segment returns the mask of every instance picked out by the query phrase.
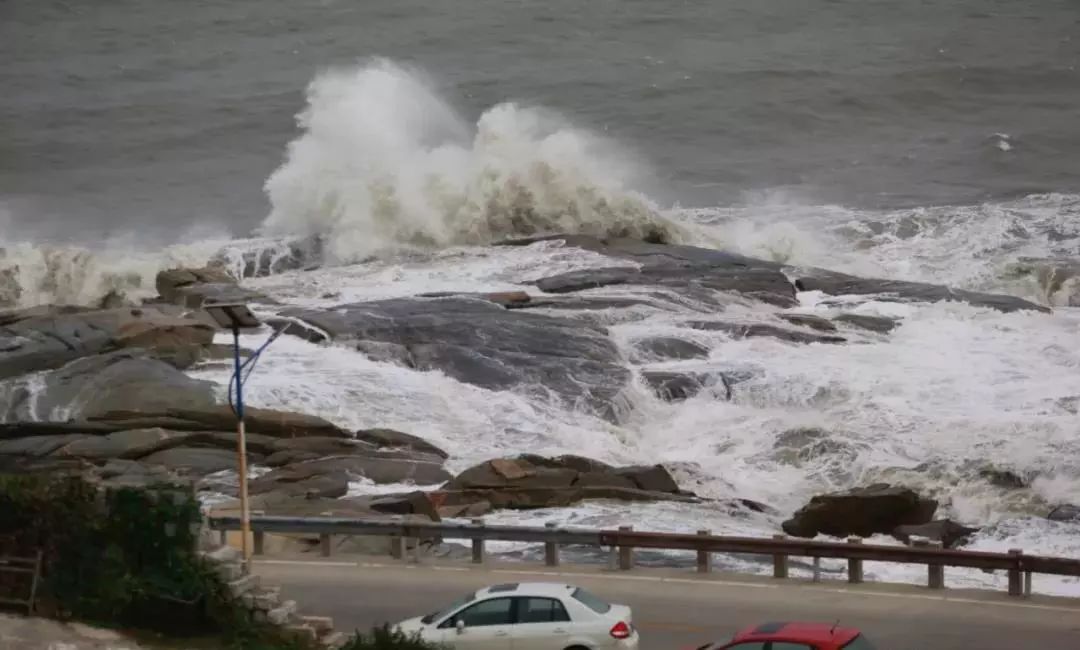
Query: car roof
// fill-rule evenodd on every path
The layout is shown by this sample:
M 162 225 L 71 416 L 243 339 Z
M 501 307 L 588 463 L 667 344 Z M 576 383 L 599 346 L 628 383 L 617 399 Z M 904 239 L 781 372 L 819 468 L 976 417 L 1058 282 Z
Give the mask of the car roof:
M 550 597 L 569 596 L 576 587 L 564 583 L 544 582 L 522 582 L 520 583 L 509 583 L 494 585 L 480 589 L 476 593 L 476 598 L 485 598 L 491 596 L 545 596 Z
M 733 641 L 770 640 L 793 640 L 822 643 L 829 642 L 844 644 L 848 642 L 860 634 L 860 630 L 830 623 L 777 621 L 764 623 L 745 628 L 734 637 Z

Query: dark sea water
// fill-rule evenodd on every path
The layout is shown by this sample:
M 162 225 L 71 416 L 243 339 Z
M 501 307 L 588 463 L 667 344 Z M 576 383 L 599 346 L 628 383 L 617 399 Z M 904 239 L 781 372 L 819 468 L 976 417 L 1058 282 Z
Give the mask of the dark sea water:
M 376 55 L 424 69 L 445 99 L 472 119 L 494 104 L 510 100 L 552 109 L 577 125 L 612 137 L 651 167 L 641 189 L 662 205 L 725 206 L 776 193 L 796 202 L 865 208 L 962 204 L 1047 192 L 1074 193 L 1080 186 L 1080 4 L 1075 0 L 1014 1 L 766 0 L 755 2 L 604 0 L 318 1 L 4 0 L 0 2 L 0 226 L 5 241 L 92 241 L 120 235 L 167 243 L 197 227 L 245 236 L 269 211 L 262 184 L 283 159 L 286 144 L 298 134 L 294 115 L 304 107 L 304 87 L 327 66 L 358 64 Z

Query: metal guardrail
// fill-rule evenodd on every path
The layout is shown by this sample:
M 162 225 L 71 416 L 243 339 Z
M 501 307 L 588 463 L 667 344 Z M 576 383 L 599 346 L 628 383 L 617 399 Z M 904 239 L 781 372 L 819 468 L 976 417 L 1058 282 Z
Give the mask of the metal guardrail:
M 939 543 L 916 541 L 911 547 L 864 544 L 861 538 L 849 538 L 846 543 L 797 539 L 779 535 L 769 538 L 715 536 L 705 529 L 691 534 L 634 531 L 629 525 L 613 530 L 562 528 L 549 524 L 544 527 L 508 526 L 488 526 L 479 518 L 469 524 L 434 522 L 404 522 L 326 517 L 293 517 L 254 515 L 249 519 L 254 540 L 254 554 L 262 555 L 265 533 L 307 534 L 320 536 L 322 555 L 329 556 L 332 551 L 331 538 L 335 535 L 382 536 L 392 538 L 392 555 L 404 558 L 409 540 L 438 538 L 471 540 L 473 563 L 483 563 L 485 556 L 484 541 L 532 542 L 545 544 L 545 562 L 553 567 L 559 564 L 559 547 L 573 545 L 611 548 L 611 568 L 629 571 L 634 565 L 633 549 L 696 550 L 698 572 L 711 572 L 711 553 L 733 553 L 767 555 L 773 558 L 773 577 L 788 578 L 790 557 L 810 557 L 814 563 L 813 579 L 820 582 L 820 558 L 846 559 L 848 583 L 863 583 L 863 561 L 872 561 L 927 565 L 929 589 L 943 589 L 945 566 L 1007 571 L 1008 593 L 1013 596 L 1030 595 L 1032 573 L 1080 577 L 1080 559 L 1026 555 L 1018 548 L 1005 553 L 943 549 Z M 219 516 L 209 518 L 210 529 L 220 531 L 223 544 L 226 532 L 241 530 L 240 517 Z

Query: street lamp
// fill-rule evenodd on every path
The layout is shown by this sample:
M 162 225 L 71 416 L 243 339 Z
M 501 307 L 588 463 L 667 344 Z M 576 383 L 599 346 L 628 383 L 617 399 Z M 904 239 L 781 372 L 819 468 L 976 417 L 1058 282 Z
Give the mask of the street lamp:
M 220 327 L 232 330 L 234 341 L 234 376 L 230 386 L 230 396 L 232 382 L 236 383 L 236 404 L 234 409 L 238 419 L 238 444 L 241 514 L 241 536 L 244 571 L 250 573 L 250 558 L 248 537 L 250 528 L 247 481 L 246 437 L 245 429 L 240 355 L 239 334 L 241 329 L 251 329 L 260 327 L 261 323 L 244 303 L 229 303 L 227 304 L 210 304 L 203 307 Z

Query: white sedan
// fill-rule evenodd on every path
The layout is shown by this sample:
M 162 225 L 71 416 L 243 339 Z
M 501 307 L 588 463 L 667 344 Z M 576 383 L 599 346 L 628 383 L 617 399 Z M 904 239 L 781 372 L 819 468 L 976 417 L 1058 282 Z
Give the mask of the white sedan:
M 573 585 L 537 582 L 496 585 L 473 592 L 435 613 L 402 621 L 396 626 L 406 634 L 419 633 L 424 640 L 461 650 L 637 650 L 639 637 L 632 623 L 632 610 L 624 605 L 611 604 Z

